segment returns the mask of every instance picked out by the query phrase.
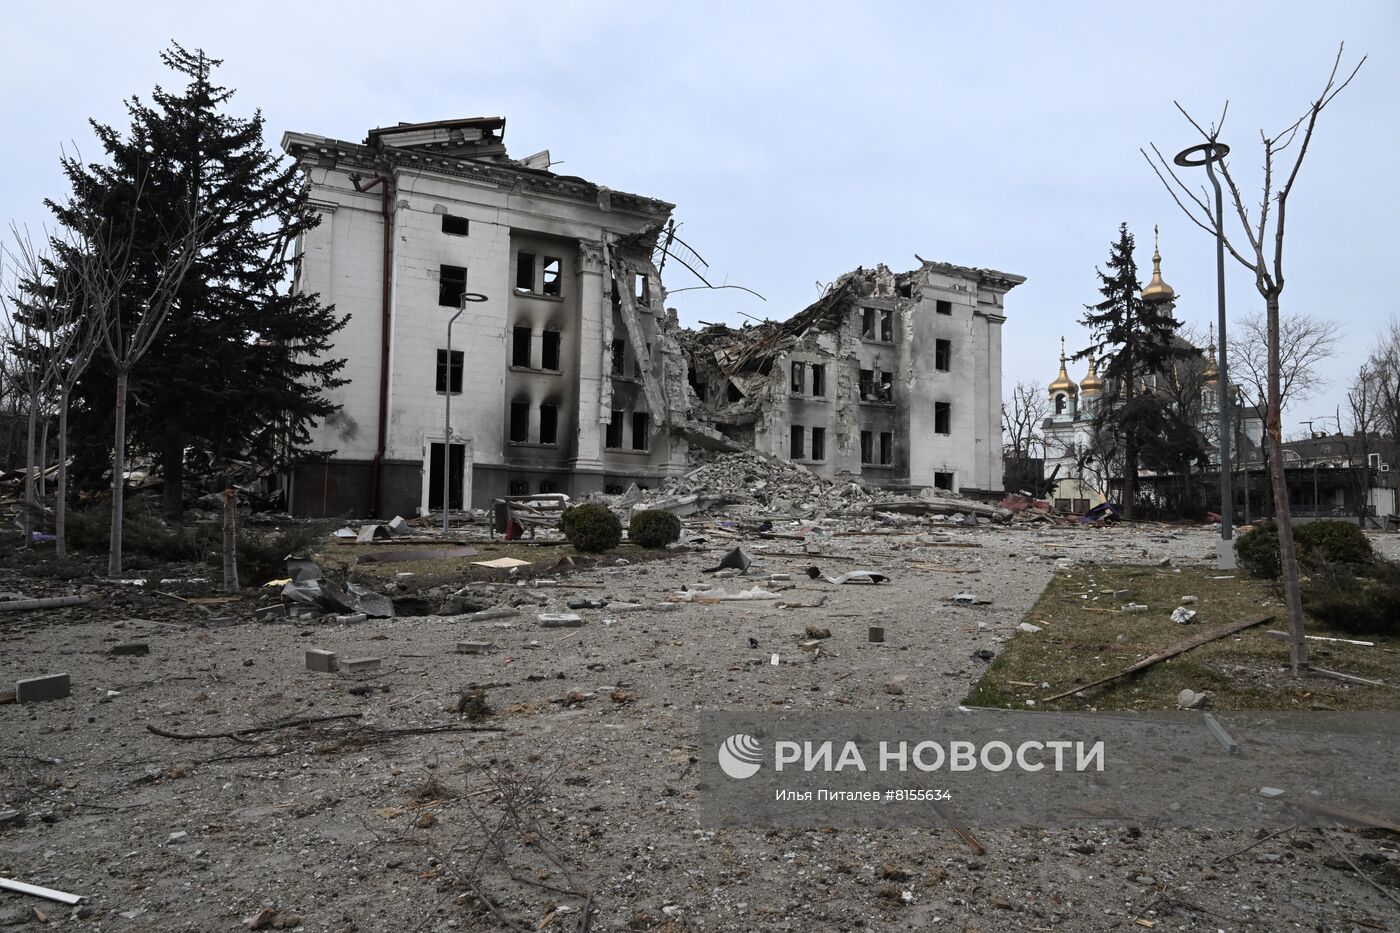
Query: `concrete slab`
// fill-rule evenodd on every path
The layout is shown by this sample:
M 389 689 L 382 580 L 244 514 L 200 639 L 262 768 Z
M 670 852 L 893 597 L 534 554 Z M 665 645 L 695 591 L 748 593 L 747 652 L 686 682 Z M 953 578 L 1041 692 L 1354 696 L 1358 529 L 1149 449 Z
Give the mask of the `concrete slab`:
M 66 698 L 71 694 L 71 679 L 69 673 L 61 673 L 35 678 L 24 679 L 16 681 L 16 699 L 20 704 Z

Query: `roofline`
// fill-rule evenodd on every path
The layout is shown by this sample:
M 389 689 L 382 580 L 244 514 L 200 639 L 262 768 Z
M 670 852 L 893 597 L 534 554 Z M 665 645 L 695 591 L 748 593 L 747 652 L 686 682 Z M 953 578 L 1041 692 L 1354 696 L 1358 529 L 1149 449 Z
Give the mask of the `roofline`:
M 506 122 L 505 117 L 474 117 L 472 118 L 452 119 L 415 123 L 401 123 L 390 126 L 375 128 L 368 131 L 367 137 L 372 138 L 383 133 L 416 131 L 441 128 L 462 127 L 490 127 L 504 129 Z

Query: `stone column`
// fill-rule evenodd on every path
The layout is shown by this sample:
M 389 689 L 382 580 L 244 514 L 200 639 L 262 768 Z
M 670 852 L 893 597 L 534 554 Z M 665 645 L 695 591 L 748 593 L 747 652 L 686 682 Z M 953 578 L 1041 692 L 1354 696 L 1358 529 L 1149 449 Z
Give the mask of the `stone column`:
M 579 297 L 578 369 L 579 379 L 576 455 L 570 466 L 576 470 L 601 472 L 604 437 L 604 379 L 610 378 L 610 332 L 611 309 L 607 300 L 604 257 L 601 243 L 580 240 L 576 265 L 576 293 Z

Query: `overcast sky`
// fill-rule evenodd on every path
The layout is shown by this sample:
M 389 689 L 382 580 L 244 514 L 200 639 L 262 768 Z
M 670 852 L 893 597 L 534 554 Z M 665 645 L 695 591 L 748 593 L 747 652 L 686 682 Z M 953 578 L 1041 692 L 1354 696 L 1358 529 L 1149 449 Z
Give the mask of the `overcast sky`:
M 1181 295 L 1177 316 L 1203 329 L 1215 314 L 1213 241 L 1181 216 L 1137 151 L 1153 140 L 1170 154 L 1197 141 L 1171 104 L 1175 99 L 1206 121 L 1230 99 L 1226 133 L 1238 175 L 1258 183 L 1259 129 L 1281 129 L 1307 109 L 1343 40 L 1348 61 L 1371 56 L 1355 82 L 1324 114 L 1290 204 L 1284 309 L 1337 320 L 1348 338 L 1329 367 L 1333 385 L 1287 414 L 1285 432 L 1297 432 L 1300 420 L 1332 414 L 1380 326 L 1395 312 L 1396 236 L 1400 3 L 1375 2 L 971 3 L 450 3 L 171 3 L 6 4 L 6 53 L 0 65 L 1 220 L 39 225 L 44 197 L 64 194 L 56 159 L 64 143 L 97 154 L 86 118 L 122 122 L 122 97 L 176 81 L 159 65 L 158 52 L 170 38 L 226 61 L 218 78 L 235 89 L 234 112 L 264 111 L 272 145 L 289 129 L 357 141 L 376 125 L 480 115 L 507 116 L 506 144 L 517 158 L 547 147 L 563 173 L 676 203 L 682 236 L 709 261 L 713 281 L 742 284 L 766 296 L 766 303 L 736 290 L 676 294 L 683 322 L 744 320 L 739 312 L 783 319 L 816 299 L 821 285 L 860 265 L 913 269 L 915 256 L 1026 275 L 1007 301 L 1003 359 L 1007 383 L 1053 379 L 1060 334 L 1075 348 L 1087 342 L 1077 323 L 1121 220 L 1139 237 L 1139 263 L 1150 270 L 1152 224 L 1160 224 L 1165 278 Z M 1247 273 L 1231 268 L 1227 295 L 1232 318 L 1263 305 Z M 697 284 L 667 272 L 670 288 Z

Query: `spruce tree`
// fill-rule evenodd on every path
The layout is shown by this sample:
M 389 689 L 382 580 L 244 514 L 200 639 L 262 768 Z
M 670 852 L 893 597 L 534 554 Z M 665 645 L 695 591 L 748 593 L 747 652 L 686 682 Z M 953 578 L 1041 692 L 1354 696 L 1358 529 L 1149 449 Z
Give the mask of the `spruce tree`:
M 326 358 L 332 335 L 346 323 L 315 295 L 295 292 L 290 279 L 295 270 L 294 245 L 317 222 L 295 168 L 265 145 L 262 113 L 240 118 L 225 111 L 235 91 L 214 84 L 212 74 L 222 62 L 174 43 L 160 55 L 164 64 L 187 82 L 180 92 L 155 87 L 149 103 L 135 96 L 126 101 L 131 126 L 125 131 L 90 121 L 107 161 L 90 165 L 68 157 L 62 164 L 73 191 L 69 201 L 48 203 L 61 224 L 76 226 L 84 216 L 109 216 L 116 229 L 135 223 L 134 256 L 160 256 L 168 252 L 166 218 L 185 216 L 193 203 L 207 227 L 206 243 L 183 280 L 155 344 L 131 375 L 128 432 L 133 448 L 155 456 L 163 470 L 165 512 L 176 517 L 182 509 L 186 466 L 211 472 L 236 459 L 274 467 L 307 447 L 310 425 L 335 409 L 324 392 L 345 383 L 337 374 L 345 361 Z M 112 436 L 113 384 L 111 366 L 99 357 L 76 389 L 75 434 L 92 442 L 77 451 L 89 477 L 105 470 L 108 452 L 100 439 Z M 130 287 L 137 294 L 152 273 L 138 259 Z
M 1145 442 L 1167 421 L 1164 400 L 1150 391 L 1149 380 L 1191 352 L 1174 337 L 1180 323 L 1171 316 L 1169 302 L 1147 302 L 1141 298 L 1134 252 L 1135 242 L 1125 223 L 1121 223 L 1118 240 L 1110 246 L 1107 270 L 1096 268 L 1103 300 L 1087 306 L 1081 322 L 1092 334 L 1095 342 L 1075 355 L 1076 360 L 1092 353 L 1107 363 L 1102 370 L 1106 391 L 1095 417 L 1095 427 L 1119 439 L 1124 456 L 1122 508 L 1125 519 L 1134 517 L 1139 466 Z

